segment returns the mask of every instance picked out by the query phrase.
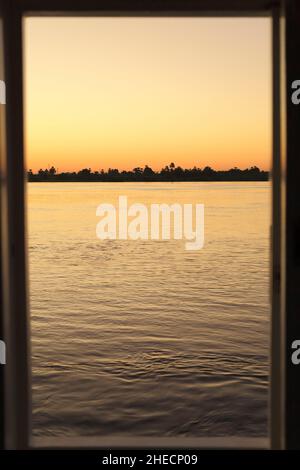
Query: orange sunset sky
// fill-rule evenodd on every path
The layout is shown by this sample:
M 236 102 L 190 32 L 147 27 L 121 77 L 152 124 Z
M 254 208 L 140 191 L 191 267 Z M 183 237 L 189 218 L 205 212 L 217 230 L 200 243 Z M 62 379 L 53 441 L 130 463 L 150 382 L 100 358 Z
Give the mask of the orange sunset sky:
M 25 113 L 25 141 L 27 168 L 36 171 L 53 165 L 61 171 L 77 170 L 88 166 L 95 170 L 111 168 L 128 169 L 147 164 L 156 170 L 172 162 L 185 168 L 209 165 L 216 169 L 225 169 L 235 166 L 243 168 L 254 165 L 269 170 L 271 155 L 271 21 L 265 18 L 41 18 L 28 18 L 24 21 Z

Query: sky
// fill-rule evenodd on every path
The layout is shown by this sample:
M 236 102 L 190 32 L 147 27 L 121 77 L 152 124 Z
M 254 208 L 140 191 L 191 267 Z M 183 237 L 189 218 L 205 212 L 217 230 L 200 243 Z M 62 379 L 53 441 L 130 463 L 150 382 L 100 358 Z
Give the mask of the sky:
M 27 168 L 36 171 L 53 165 L 61 172 L 90 167 L 94 170 L 113 168 L 126 169 L 148 165 L 157 170 L 172 162 L 185 168 L 210 166 L 216 169 L 227 169 L 236 166 L 244 168 L 256 165 L 263 169 L 269 169 L 271 161 L 271 24 L 269 18 L 47 18 L 28 18 L 24 19 L 25 143 Z

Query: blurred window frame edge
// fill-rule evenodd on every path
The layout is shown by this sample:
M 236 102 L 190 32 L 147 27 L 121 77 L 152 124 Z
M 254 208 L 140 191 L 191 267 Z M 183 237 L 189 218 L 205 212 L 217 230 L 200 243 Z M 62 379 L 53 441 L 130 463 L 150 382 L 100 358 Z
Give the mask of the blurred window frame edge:
M 2 273 L 0 334 L 2 327 L 7 349 L 7 363 L 1 370 L 1 395 L 5 398 L 0 405 L 4 416 L 0 413 L 0 445 L 7 449 L 50 448 L 101 448 L 110 445 L 117 447 L 140 447 L 153 445 L 153 447 L 242 448 L 268 448 L 277 449 L 288 448 L 292 445 L 295 432 L 286 416 L 286 394 L 293 395 L 292 384 L 300 385 L 293 374 L 290 382 L 286 382 L 286 341 L 285 334 L 286 318 L 285 289 L 290 276 L 285 272 L 286 258 L 285 232 L 290 220 L 285 218 L 285 199 L 286 183 L 285 160 L 286 138 L 285 56 L 287 31 L 296 7 L 296 0 L 269 1 L 265 0 L 190 0 L 84 0 L 0 0 L 0 13 L 3 24 L 3 38 L 1 29 L 0 46 L 3 52 L 0 69 L 6 84 L 7 97 L 5 110 L 1 109 L 1 150 L 1 269 Z M 271 330 L 271 375 L 269 412 L 270 420 L 270 441 L 263 438 L 198 438 L 188 439 L 176 438 L 168 439 L 136 438 L 112 441 L 107 438 L 32 438 L 31 427 L 31 403 L 29 330 L 27 281 L 25 207 L 24 202 L 25 180 L 23 149 L 22 19 L 25 15 L 30 16 L 179 16 L 264 16 L 272 18 L 273 92 L 272 220 L 271 252 L 271 278 L 270 285 L 272 309 Z M 296 323 L 292 317 L 290 328 Z M 290 442 L 285 438 L 290 433 Z
M 0 449 L 3 449 L 5 445 L 4 438 L 4 367 L 0 364 Z M 0 158 L 1 162 L 0 173 L 0 183 L 2 179 L 2 166 L 3 162 L 2 160 L 5 153 L 5 147 L 4 134 L 5 130 L 4 125 L 5 119 L 3 106 L 0 103 Z M 2 264 L 1 249 L 0 252 L 0 320 L 0 340 L 4 338 L 3 309 L 3 299 L 2 290 L 3 286 L 2 277 Z M 4 61 L 3 52 L 4 48 L 3 37 L 3 28 L 2 13 L 0 10 L 0 80 L 4 80 Z M 0 197 L 0 242 L 2 238 L 2 215 L 1 194 Z M 1 185 L 1 192 L 2 190 L 2 183 Z

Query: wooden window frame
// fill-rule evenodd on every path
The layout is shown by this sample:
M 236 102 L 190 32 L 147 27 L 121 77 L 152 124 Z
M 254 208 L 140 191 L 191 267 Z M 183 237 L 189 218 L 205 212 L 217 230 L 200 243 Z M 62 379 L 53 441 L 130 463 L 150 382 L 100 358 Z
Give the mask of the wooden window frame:
M 277 449 L 289 447 L 287 440 L 286 395 L 287 391 L 286 370 L 286 287 L 287 283 L 285 234 L 288 223 L 285 217 L 286 185 L 285 171 L 286 151 L 285 79 L 286 75 L 285 50 L 286 2 L 258 0 L 84 0 L 0 0 L 0 13 L 3 24 L 4 74 L 6 85 L 6 110 L 2 118 L 5 137 L 1 152 L 1 260 L 2 282 L 2 322 L 7 351 L 7 362 L 5 366 L 3 383 L 5 404 L 4 435 L 5 449 L 52 448 L 153 447 L 237 448 L 268 448 Z M 272 308 L 271 331 L 270 403 L 269 407 L 270 439 L 250 438 L 137 438 L 58 438 L 33 438 L 31 431 L 30 341 L 27 281 L 24 155 L 23 140 L 23 90 L 22 23 L 25 16 L 125 16 L 158 17 L 165 16 L 190 17 L 219 16 L 256 17 L 263 16 L 272 18 L 273 90 L 273 143 L 272 174 L 271 297 Z

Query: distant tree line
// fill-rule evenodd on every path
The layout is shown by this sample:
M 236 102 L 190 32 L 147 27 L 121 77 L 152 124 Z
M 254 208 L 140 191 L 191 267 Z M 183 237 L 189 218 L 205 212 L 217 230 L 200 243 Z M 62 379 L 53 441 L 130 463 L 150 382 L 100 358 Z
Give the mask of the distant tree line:
M 236 167 L 226 170 L 215 170 L 208 166 L 202 169 L 195 166 L 190 169 L 184 169 L 172 163 L 158 171 L 154 171 L 147 164 L 144 168 L 138 167 L 128 171 L 109 168 L 108 170 L 92 171 L 91 168 L 84 168 L 77 172 L 58 172 L 56 168 L 52 166 L 50 169 L 40 169 L 37 173 L 33 173 L 31 169 L 28 172 L 28 181 L 33 182 L 71 182 L 75 181 L 80 182 L 88 181 L 111 182 L 135 182 L 186 181 L 267 181 L 269 177 L 269 172 L 261 170 L 255 166 L 243 170 Z

